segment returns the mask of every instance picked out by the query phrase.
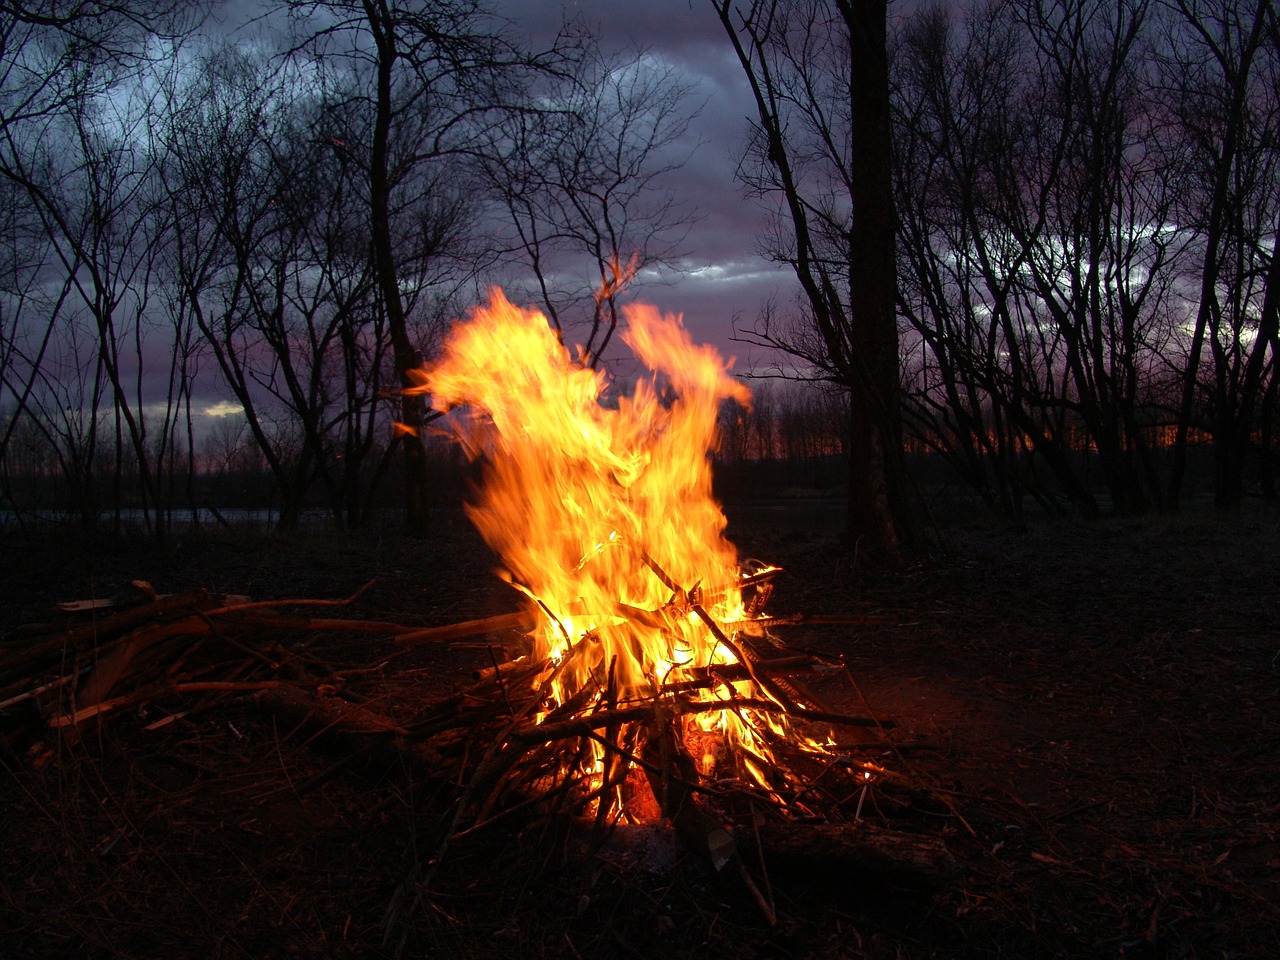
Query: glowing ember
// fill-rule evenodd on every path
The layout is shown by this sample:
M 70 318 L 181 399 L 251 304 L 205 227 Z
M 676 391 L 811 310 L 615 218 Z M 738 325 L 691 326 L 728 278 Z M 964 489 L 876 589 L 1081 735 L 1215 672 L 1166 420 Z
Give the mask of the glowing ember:
M 766 730 L 782 730 L 774 684 L 758 675 L 742 651 L 738 629 L 760 611 L 743 607 L 770 571 L 741 573 L 734 547 L 723 537 L 726 521 L 712 495 L 710 463 L 718 407 L 725 398 L 748 402 L 749 391 L 731 378 L 714 348 L 695 345 L 679 320 L 642 305 L 627 308 L 624 340 L 652 374 L 638 381 L 629 395 L 608 398 L 607 377 L 574 361 L 540 313 L 518 309 L 495 290 L 489 304 L 454 329 L 424 384 L 439 409 L 466 404 L 468 413 L 451 421 L 469 457 L 483 461 L 484 481 L 469 516 L 506 565 L 504 575 L 546 614 L 535 633 L 531 662 L 548 664 L 532 684 L 546 695 L 538 705 L 543 722 L 619 709 L 681 691 L 673 728 L 705 779 L 727 755 L 748 780 L 769 789 L 771 761 Z M 613 787 L 605 771 L 627 747 L 656 749 L 638 734 L 608 755 L 596 736 L 573 772 Z

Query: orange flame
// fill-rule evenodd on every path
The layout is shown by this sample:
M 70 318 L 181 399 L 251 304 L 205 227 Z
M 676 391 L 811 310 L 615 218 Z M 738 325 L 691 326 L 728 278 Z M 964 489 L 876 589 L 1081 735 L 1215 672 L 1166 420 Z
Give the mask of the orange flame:
M 454 432 L 470 456 L 484 461 L 485 477 L 477 501 L 467 507 L 471 519 L 505 564 L 504 576 L 539 605 L 547 617 L 534 636 L 534 657 L 560 664 L 547 709 L 608 694 L 614 702 L 653 695 L 664 683 L 690 676 L 691 668 L 737 662 L 723 626 L 743 618 L 738 557 L 724 534 L 726 519 L 712 495 L 709 453 L 715 443 L 717 412 L 723 398 L 749 402 L 749 390 L 731 378 L 715 348 L 694 344 L 680 319 L 637 304 L 623 308 L 629 326 L 621 336 L 652 374 L 638 380 L 629 394 L 610 398 L 605 374 L 576 363 L 540 313 L 516 308 L 496 289 L 489 302 L 451 332 L 440 359 L 423 377 L 438 409 L 467 404 L 470 413 L 454 418 Z M 751 723 L 742 710 L 707 710 L 698 714 L 698 723 L 750 741 Z M 721 698 L 735 694 L 728 684 L 700 696 Z
M 638 270 L 639 257 L 638 253 L 633 253 L 625 267 L 621 262 L 620 258 L 615 254 L 602 268 L 602 277 L 601 284 L 594 295 L 597 306 L 606 299 L 618 296 L 635 276 Z

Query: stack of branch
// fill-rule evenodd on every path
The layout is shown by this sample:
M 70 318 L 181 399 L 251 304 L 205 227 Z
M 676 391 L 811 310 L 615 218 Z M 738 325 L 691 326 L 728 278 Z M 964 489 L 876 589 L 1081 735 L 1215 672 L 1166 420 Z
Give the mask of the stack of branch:
M 823 762 L 825 758 L 769 726 L 758 725 L 773 758 L 720 753 L 716 744 L 703 745 L 715 752 L 717 775 L 713 781 L 696 772 L 697 764 L 688 753 L 687 720 L 701 714 L 730 710 L 743 717 L 765 715 L 827 727 L 834 726 L 881 732 L 893 728 L 892 721 L 833 712 L 803 688 L 798 677 L 843 669 L 839 664 L 739 636 L 732 641 L 744 658 L 735 663 L 691 668 L 683 678 L 660 683 L 645 693 L 622 696 L 609 671 L 599 688 L 585 687 L 567 702 L 548 708 L 551 685 L 594 640 L 589 634 L 557 661 L 512 660 L 479 673 L 474 683 L 438 703 L 408 728 L 410 739 L 433 750 L 453 781 L 467 784 L 470 818 L 479 824 L 511 803 L 530 799 L 578 812 L 595 806 L 601 795 L 634 789 L 637 770 L 658 787 L 652 791 L 660 803 L 676 789 L 694 797 L 745 798 L 754 803 L 817 815 L 822 807 L 846 800 L 837 781 L 844 779 L 856 790 L 866 781 L 853 767 L 871 769 L 872 765 L 849 759 L 849 777 L 826 776 L 821 783 L 792 775 L 795 769 Z M 777 784 L 769 788 L 753 785 L 739 767 L 746 762 L 776 773 Z M 728 683 L 752 682 L 752 696 L 739 695 Z M 589 758 L 602 751 L 606 759 L 603 774 Z M 709 699 L 702 694 L 718 689 L 718 695 Z
M 30 625 L 10 637 L 0 658 L 0 721 L 36 714 L 51 740 L 75 741 L 89 726 L 146 706 L 163 714 L 147 726 L 154 729 L 228 696 L 245 694 L 291 726 L 310 726 L 340 748 L 338 762 L 300 789 L 313 789 L 363 755 L 386 754 L 453 788 L 454 798 L 437 863 L 449 843 L 510 816 L 593 815 L 598 836 L 623 819 L 668 818 L 683 839 L 718 868 L 740 858 L 733 834 L 749 823 L 756 841 L 776 845 L 781 857 L 871 856 L 880 874 L 888 863 L 915 887 L 935 887 L 951 878 L 955 865 L 940 843 L 891 835 L 879 841 L 860 821 L 868 792 L 901 777 L 867 756 L 891 751 L 891 721 L 836 712 L 806 688 L 805 677 L 844 669 L 841 663 L 786 648 L 764 627 L 799 622 L 758 617 L 730 628 L 708 615 L 709 597 L 676 589 L 667 609 L 641 610 L 618 603 L 612 613 L 648 630 L 665 618 L 695 614 L 736 662 L 688 668 L 640 693 L 620 691 L 611 666 L 599 683 L 558 705 L 548 699 L 554 680 L 597 641 L 588 633 L 556 661 L 521 658 L 496 664 L 405 722 L 385 717 L 342 697 L 349 674 L 307 651 L 305 641 L 319 631 L 381 634 L 404 648 L 531 626 L 547 612 L 536 609 L 426 629 L 379 621 L 309 616 L 307 608 L 350 605 L 366 588 L 343 600 L 259 601 L 198 591 L 160 598 L 141 581 L 120 598 L 64 604 L 56 622 Z M 739 746 L 729 752 L 714 734 L 698 732 L 697 715 L 729 709 L 759 731 L 760 756 Z M 766 597 L 770 570 L 744 582 Z M 784 829 L 798 820 L 814 825 L 799 836 Z M 846 746 L 817 748 L 836 734 Z M 837 839 L 856 826 L 857 843 Z
M 748 823 L 756 844 L 770 845 L 798 862 L 835 857 L 842 867 L 873 865 L 880 880 L 892 875 L 908 887 L 931 889 L 953 878 L 955 862 L 935 839 L 874 833 L 859 823 L 869 791 L 901 777 L 869 757 L 895 750 L 888 737 L 893 721 L 835 711 L 809 689 L 805 678 L 834 671 L 849 677 L 841 662 L 789 649 L 770 635 L 765 626 L 799 621 L 765 619 L 760 613 L 776 568 L 763 569 L 736 584 L 753 593 L 744 622 L 722 625 L 708 613 L 715 591 L 683 590 L 647 555 L 642 560 L 673 592 L 665 608 L 647 611 L 616 602 L 607 614 L 645 633 L 696 616 L 733 661 L 683 668 L 639 691 L 619 689 L 613 662 L 588 672 L 595 679 L 559 704 L 550 698 L 556 679 L 584 654 L 600 666 L 598 639 L 589 632 L 555 660 L 520 659 L 494 666 L 408 727 L 406 739 L 461 788 L 437 863 L 451 840 L 471 834 L 516 812 L 591 814 L 598 836 L 625 819 L 667 818 L 689 847 L 719 869 L 735 861 L 754 892 L 735 839 Z M 701 729 L 697 716 L 728 711 L 755 730 L 758 752 Z M 799 821 L 814 827 L 800 834 L 770 827 Z M 404 643 L 434 638 L 430 630 L 402 639 Z M 832 748 L 837 733 L 846 744 Z
M 62 603 L 50 622 L 28 624 L 10 634 L 0 655 L 0 732 L 10 739 L 34 718 L 55 738 L 74 742 L 90 724 L 102 723 L 117 715 L 159 703 L 174 704 L 173 710 L 149 725 L 154 729 L 222 697 L 282 687 L 335 689 L 344 681 L 327 662 L 306 652 L 304 643 L 290 642 L 324 629 L 393 635 L 413 632 L 395 623 L 310 617 L 300 612 L 309 607 L 349 605 L 367 586 L 348 599 L 335 601 L 295 600 L 255 602 L 242 596 L 212 594 L 203 590 L 158 597 L 149 584 L 135 580 L 127 589 L 110 598 Z

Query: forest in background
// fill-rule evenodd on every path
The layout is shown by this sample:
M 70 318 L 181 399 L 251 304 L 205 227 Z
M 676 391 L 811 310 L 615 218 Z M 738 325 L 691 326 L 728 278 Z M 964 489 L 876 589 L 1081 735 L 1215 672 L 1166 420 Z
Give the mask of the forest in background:
M 200 508 L 267 508 L 286 530 L 312 507 L 340 527 L 360 527 L 395 503 L 409 529 L 423 530 L 426 510 L 467 476 L 456 454 L 431 436 L 423 400 L 402 395 L 407 371 L 430 357 L 442 330 L 495 281 L 539 307 L 588 364 L 607 367 L 620 304 L 637 272 L 671 263 L 692 215 L 664 186 L 695 111 L 677 73 L 651 57 L 610 60 L 575 23 L 544 50 L 532 51 L 479 1 L 278 3 L 278 30 L 232 41 L 189 7 L 98 0 L 0 11 L 0 508 L 11 518 L 52 510 L 87 527 L 135 523 L 157 538 Z M 1188 498 L 1189 464 L 1205 460 L 1218 505 L 1277 495 L 1280 278 L 1280 24 L 1268 0 L 977 0 L 959 7 L 890 8 L 889 35 L 902 408 L 908 444 L 994 509 L 1016 514 L 1030 504 L 1078 513 L 1172 511 Z M 739 325 L 741 339 L 779 349 L 777 369 L 758 368 L 753 409 L 724 409 L 721 459 L 741 490 L 822 485 L 848 444 L 847 396 L 832 380 L 810 313 L 799 303 L 770 303 Z M 849 54 L 824 27 L 835 0 L 792 0 L 774 44 L 778 96 L 816 244 L 848 284 L 852 215 L 838 188 L 854 139 L 848 109 Z M 234 412 L 199 432 L 196 384 L 211 377 Z M 781 201 L 766 168 L 743 163 L 744 186 L 766 206 Z M 791 254 L 783 233 L 763 239 L 781 263 Z

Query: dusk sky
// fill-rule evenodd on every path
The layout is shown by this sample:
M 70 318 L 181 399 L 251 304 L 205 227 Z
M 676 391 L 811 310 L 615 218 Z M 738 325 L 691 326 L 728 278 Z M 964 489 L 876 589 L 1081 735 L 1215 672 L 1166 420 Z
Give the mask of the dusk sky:
M 736 356 L 735 372 L 744 372 L 753 354 L 746 344 L 732 341 L 734 315 L 749 328 L 765 301 L 774 296 L 785 307 L 795 288 L 793 273 L 760 257 L 758 235 L 766 217 L 758 201 L 746 197 L 733 175 L 754 109 L 747 84 L 710 0 L 490 0 L 491 8 L 537 45 L 547 45 L 566 19 L 585 19 L 606 52 L 622 56 L 642 50 L 659 58 L 693 87 L 686 107 L 697 114 L 686 133 L 685 164 L 662 183 L 680 204 L 699 217 L 680 249 L 686 253 L 680 274 L 642 274 L 631 288 L 631 298 L 656 305 L 665 312 L 681 313 L 696 340 L 716 343 L 726 356 Z M 227 0 L 220 17 L 228 27 L 252 22 L 256 7 L 241 0 Z
M 650 0 L 640 3 L 617 0 L 502 0 L 496 7 L 535 39 L 548 37 L 568 17 L 585 17 L 609 52 L 649 51 L 680 72 L 695 88 L 688 105 L 699 113 L 687 132 L 689 161 L 664 184 L 678 200 L 692 208 L 701 219 L 692 228 L 682 248 L 686 253 L 683 275 L 666 277 L 666 284 L 643 274 L 632 291 L 633 298 L 654 304 L 663 310 L 682 314 L 695 339 L 716 343 L 726 355 L 737 356 L 736 373 L 745 370 L 754 353 L 745 343 L 731 342 L 733 316 L 749 327 L 764 302 L 774 295 L 783 305 L 790 299 L 794 281 L 790 271 L 761 258 L 757 236 L 765 217 L 759 203 L 745 197 L 733 174 L 753 108 L 743 75 L 709 0 Z
M 740 327 L 750 329 L 764 304 L 771 299 L 788 306 L 796 286 L 792 272 L 761 257 L 759 235 L 767 217 L 759 201 L 748 198 L 733 176 L 754 108 L 746 82 L 710 0 L 489 0 L 492 9 L 537 48 L 545 49 L 565 20 L 584 20 L 605 51 L 623 58 L 644 51 L 675 71 L 691 89 L 684 108 L 695 116 L 676 152 L 685 162 L 658 184 L 686 211 L 697 218 L 680 247 L 679 270 L 642 271 L 623 300 L 653 304 L 665 313 L 681 314 L 694 340 L 714 344 L 738 374 L 767 366 L 772 354 L 733 339 L 735 316 Z M 261 7 L 250 0 L 227 0 L 215 10 L 215 23 L 242 40 L 271 23 L 260 19 Z M 240 408 L 218 388 L 219 397 L 201 405 L 212 416 L 234 415 Z M 629 351 L 617 340 L 608 352 L 614 360 L 623 360 Z M 199 396 L 213 387 L 212 380 L 196 390 Z

